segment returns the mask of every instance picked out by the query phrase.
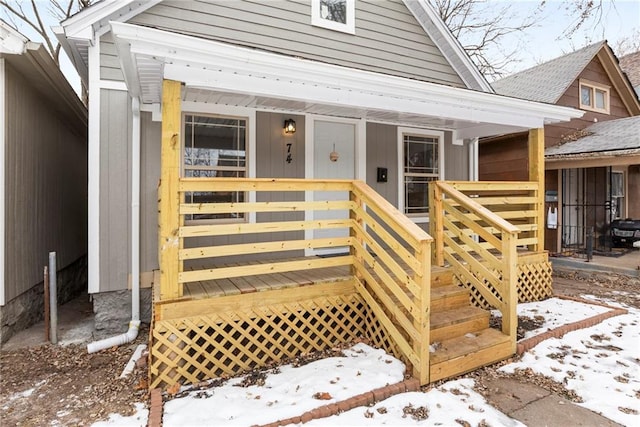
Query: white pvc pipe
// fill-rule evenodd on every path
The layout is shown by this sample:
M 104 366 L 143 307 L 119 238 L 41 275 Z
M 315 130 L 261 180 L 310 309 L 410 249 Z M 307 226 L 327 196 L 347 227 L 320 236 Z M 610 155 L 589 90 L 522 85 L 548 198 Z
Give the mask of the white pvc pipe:
M 56 252 L 49 252 L 49 302 L 50 324 L 50 340 L 52 344 L 57 344 L 57 271 Z
M 129 324 L 129 328 L 126 333 L 101 340 L 93 342 L 88 344 L 87 349 L 88 353 L 92 353 L 116 346 L 119 346 L 124 344 L 129 343 L 136 339 L 139 329 L 140 321 L 134 321 L 132 320 Z
M 140 217 L 139 219 L 140 203 L 140 108 L 138 98 L 132 98 L 132 174 L 131 197 L 131 283 L 132 291 L 131 314 L 132 318 L 129 324 L 129 328 L 126 333 L 91 343 L 87 347 L 88 353 L 96 352 L 108 348 L 125 344 L 134 341 L 138 334 L 140 323 L 140 286 L 139 279 L 140 275 L 139 254 Z

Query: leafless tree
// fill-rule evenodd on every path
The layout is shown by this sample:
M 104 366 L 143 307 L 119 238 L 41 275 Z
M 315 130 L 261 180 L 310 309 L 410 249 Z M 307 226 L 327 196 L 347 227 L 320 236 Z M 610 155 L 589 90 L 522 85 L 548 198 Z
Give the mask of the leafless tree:
M 631 34 L 626 37 L 622 38 L 618 40 L 613 44 L 612 48 L 616 54 L 619 58 L 626 55 L 637 52 L 640 52 L 640 27 Z
M 454 35 L 458 39 L 474 62 L 488 79 L 495 79 L 507 73 L 509 66 L 518 61 L 517 56 L 520 49 L 520 42 L 506 44 L 507 39 L 518 40 L 517 35 L 524 35 L 525 31 L 535 25 L 539 19 L 538 13 L 522 18 L 514 11 L 513 4 L 506 2 L 500 3 L 483 0 L 431 0 L 436 10 Z
M 78 11 L 90 5 L 93 0 L 48 0 L 44 1 L 36 0 L 0 0 L 0 5 L 2 8 L 2 16 L 7 23 L 19 31 L 24 27 L 36 32 L 56 63 L 59 65 L 60 45 L 51 31 L 50 27 L 45 21 L 51 22 L 46 17 L 52 18 L 57 22 L 62 21 Z

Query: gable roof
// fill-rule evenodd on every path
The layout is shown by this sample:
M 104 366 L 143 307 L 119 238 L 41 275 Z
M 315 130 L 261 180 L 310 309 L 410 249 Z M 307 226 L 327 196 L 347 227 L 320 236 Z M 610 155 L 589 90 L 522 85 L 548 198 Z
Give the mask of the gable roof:
M 555 104 L 582 71 L 588 65 L 606 42 L 602 41 L 585 47 L 576 51 L 493 82 L 492 85 L 496 93 L 541 102 Z
M 99 37 L 110 30 L 110 22 L 125 22 L 142 13 L 162 0 L 101 0 L 82 10 L 61 23 L 59 27 L 54 28 L 54 32 L 77 69 L 84 82 L 88 81 L 88 46 L 96 43 Z M 405 5 L 468 88 L 485 92 L 493 93 L 493 89 L 475 65 L 457 40 L 452 34 L 427 0 L 402 0 Z
M 550 157 L 580 155 L 616 152 L 616 155 L 640 152 L 640 116 L 636 116 L 626 118 L 600 122 L 592 125 L 580 131 L 586 135 L 574 141 L 557 146 L 552 147 L 545 149 L 545 156 Z
M 640 97 L 640 51 L 632 53 L 619 58 L 619 62 L 620 66 L 626 74 L 635 90 L 638 96 Z
M 494 90 L 499 94 L 535 101 L 555 104 L 592 60 L 597 57 L 602 65 L 612 84 L 619 94 L 625 106 L 632 115 L 640 115 L 640 103 L 629 80 L 621 70 L 617 58 L 605 40 L 597 43 L 592 44 L 568 54 L 509 76 L 492 83 Z

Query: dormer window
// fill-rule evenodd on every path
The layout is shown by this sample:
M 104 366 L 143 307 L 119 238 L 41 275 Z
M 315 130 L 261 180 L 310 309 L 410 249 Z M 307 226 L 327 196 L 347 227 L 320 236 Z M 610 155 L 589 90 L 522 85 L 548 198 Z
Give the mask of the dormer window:
M 333 30 L 351 34 L 355 34 L 355 0 L 312 0 L 312 25 L 322 27 Z
M 604 85 L 584 80 L 580 80 L 579 84 L 580 90 L 580 108 L 586 110 L 608 114 L 609 114 L 609 87 Z

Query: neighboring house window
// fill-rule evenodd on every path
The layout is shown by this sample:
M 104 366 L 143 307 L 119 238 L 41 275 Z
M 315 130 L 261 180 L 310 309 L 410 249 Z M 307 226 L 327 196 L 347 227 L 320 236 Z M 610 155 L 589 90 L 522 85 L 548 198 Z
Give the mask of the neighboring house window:
M 624 218 L 625 213 L 624 210 L 625 205 L 624 200 L 624 173 L 620 172 L 612 171 L 611 174 L 611 215 L 612 219 L 617 219 Z
M 184 115 L 184 124 L 183 177 L 215 178 L 220 177 L 247 177 L 246 145 L 247 137 L 247 121 L 243 118 L 219 117 L 199 115 Z M 185 203 L 231 203 L 242 202 L 246 199 L 244 192 L 192 192 L 185 195 Z M 186 220 L 244 220 L 244 214 L 234 214 L 197 214 L 186 216 Z
M 426 218 L 428 213 L 428 182 L 438 180 L 440 175 L 440 139 L 436 136 L 431 136 L 409 133 L 402 133 L 403 178 L 404 194 L 404 213 L 409 216 Z
M 583 109 L 609 114 L 609 88 L 605 86 L 595 83 L 581 80 L 579 85 L 580 89 L 580 108 Z
M 329 29 L 348 33 L 355 34 L 355 0 L 312 0 L 312 25 L 323 27 Z

